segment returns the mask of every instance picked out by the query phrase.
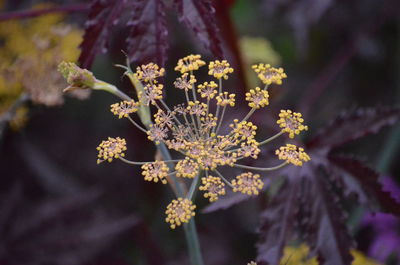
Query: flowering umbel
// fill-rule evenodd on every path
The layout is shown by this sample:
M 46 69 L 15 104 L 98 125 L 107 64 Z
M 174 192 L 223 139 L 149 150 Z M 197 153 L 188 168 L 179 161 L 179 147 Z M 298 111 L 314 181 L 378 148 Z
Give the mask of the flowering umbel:
M 286 110 L 280 112 L 278 123 L 282 131 L 262 141 L 257 140 L 257 126 L 248 120 L 256 110 L 267 107 L 269 102 L 268 86 L 273 83 L 279 85 L 286 76 L 281 68 L 277 69 L 268 65 L 260 64 L 253 67 L 261 81 L 266 85 L 262 88 L 257 87 L 246 93 L 246 100 L 250 109 L 246 115 L 239 114 L 237 118 L 230 121 L 224 120 L 226 111 L 236 105 L 236 95 L 223 90 L 223 80 L 227 80 L 234 70 L 226 60 L 209 62 L 208 73 L 216 81 L 209 81 L 198 84 L 194 72 L 206 64 L 199 55 L 190 55 L 179 60 L 175 70 L 180 73 L 173 85 L 184 94 L 186 102 L 172 107 L 168 106 L 163 100 L 164 86 L 159 83 L 159 78 L 164 76 L 165 70 L 154 63 L 138 66 L 135 74 L 127 67 L 128 76 L 134 84 L 137 91 L 137 100 L 124 97 L 124 101 L 111 105 L 111 111 L 120 118 L 126 118 L 147 135 L 148 139 L 153 142 L 162 150 L 173 150 L 179 155 L 176 159 L 168 158 L 152 162 L 137 162 L 124 159 L 125 140 L 118 138 L 110 138 L 99 146 L 99 161 L 118 159 L 133 165 L 141 165 L 144 180 L 164 184 L 170 183 L 175 190 L 176 182 L 190 184 L 190 188 L 180 193 L 176 192 L 178 198 L 169 204 L 166 211 L 166 221 L 173 229 L 187 222 L 195 215 L 194 194 L 196 189 L 202 191 L 205 198 L 212 202 L 225 195 L 227 188 L 250 196 L 259 194 L 265 186 L 261 176 L 250 171 L 269 171 L 278 169 L 291 163 L 298 166 L 311 159 L 302 149 L 292 145 L 287 145 L 277 150 L 276 155 L 285 162 L 270 168 L 258 168 L 240 164 L 246 158 L 257 159 L 262 146 L 286 132 L 292 138 L 308 127 L 303 124 L 301 114 Z M 229 180 L 220 171 L 224 167 L 232 167 L 248 170 Z M 88 77 L 86 70 L 76 68 L 71 64 L 68 76 Z M 151 107 L 156 109 L 151 120 L 147 123 L 143 123 L 143 110 Z M 138 124 L 131 115 L 137 112 L 143 125 Z M 75 86 L 73 77 L 69 82 Z M 93 78 L 95 83 L 103 82 Z

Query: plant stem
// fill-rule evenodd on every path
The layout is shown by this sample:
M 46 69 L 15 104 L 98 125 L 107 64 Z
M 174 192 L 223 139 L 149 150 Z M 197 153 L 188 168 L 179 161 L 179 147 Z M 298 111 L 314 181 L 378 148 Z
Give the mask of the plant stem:
M 192 265 L 204 265 L 203 259 L 201 253 L 199 241 L 196 227 L 194 218 L 192 218 L 189 223 L 185 224 L 184 223 L 184 228 L 186 240 L 188 244 L 189 254 Z
M 204 265 L 200 247 L 199 241 L 195 224 L 194 217 L 188 224 L 184 224 L 184 230 L 189 252 L 190 260 L 191 258 L 192 265 Z M 131 100 L 131 98 L 125 94 L 116 87 L 112 85 L 100 88 L 103 90 L 105 90 L 115 95 L 124 100 Z M 179 182 L 175 176 L 171 176 L 172 181 L 174 185 L 171 185 L 177 197 L 184 197 L 184 190 Z M 164 143 L 161 143 L 155 146 L 161 153 L 165 161 L 171 161 L 172 159 L 171 155 L 169 151 Z M 146 112 L 142 111 L 139 115 L 142 121 L 147 129 L 151 122 L 150 118 L 146 116 Z M 141 85 L 136 82 L 132 75 L 128 75 L 135 86 L 135 87 Z M 174 167 L 173 162 L 167 162 L 171 172 L 174 171 Z

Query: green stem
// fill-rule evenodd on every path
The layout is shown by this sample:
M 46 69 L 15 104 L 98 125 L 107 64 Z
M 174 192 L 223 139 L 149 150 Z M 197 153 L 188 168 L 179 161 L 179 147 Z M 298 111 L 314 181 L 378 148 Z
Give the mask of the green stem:
M 189 255 L 191 260 L 192 265 L 204 265 L 203 259 L 201 253 L 199 241 L 196 227 L 194 218 L 192 218 L 189 223 L 185 224 L 184 223 L 184 228 L 186 240 L 188 244 L 189 251 Z
M 188 245 L 190 258 L 192 262 L 192 265 L 204 265 L 202 256 L 201 254 L 199 241 L 195 224 L 194 217 L 188 224 L 184 224 L 184 228 L 186 240 Z M 99 89 L 105 90 L 119 97 L 124 100 L 131 100 L 131 98 L 125 94 L 116 87 L 112 85 L 110 85 Z M 160 144 L 156 146 L 161 153 L 165 161 L 173 160 L 172 159 L 171 155 L 164 143 L 160 143 Z M 143 109 L 138 113 L 143 123 L 147 129 L 151 123 L 149 116 L 149 111 Z M 173 184 L 176 189 L 177 197 L 184 197 L 183 189 L 176 177 L 172 175 L 171 177 Z M 134 78 L 133 74 L 129 73 L 128 76 L 137 89 L 141 89 L 141 84 Z M 171 172 L 174 171 L 174 166 L 173 162 L 167 162 Z
M 259 145 L 263 145 L 275 139 L 284 133 L 282 131 L 269 138 L 259 143 Z
M 260 171 L 271 171 L 279 169 L 289 164 L 288 162 L 283 162 L 283 163 L 277 166 L 273 167 L 266 168 L 256 167 L 249 166 L 237 164 L 234 164 L 234 167 L 246 169 Z

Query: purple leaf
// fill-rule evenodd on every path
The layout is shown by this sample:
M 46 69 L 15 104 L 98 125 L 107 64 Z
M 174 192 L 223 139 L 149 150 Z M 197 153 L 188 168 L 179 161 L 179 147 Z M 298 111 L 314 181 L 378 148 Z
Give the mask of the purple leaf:
M 166 53 L 168 46 L 167 36 L 168 32 L 166 25 L 165 10 L 165 6 L 162 0 L 141 0 L 133 2 L 133 11 L 130 19 L 127 25 L 131 28 L 127 42 L 128 48 L 128 56 L 131 61 L 143 63 L 154 62 L 162 66 L 164 66 L 166 59 Z
M 289 179 L 267 207 L 261 214 L 261 220 L 260 237 L 257 246 L 258 251 L 257 262 L 264 262 L 271 265 L 278 264 L 281 258 L 283 250 L 288 241 L 293 235 L 293 229 L 295 222 L 295 216 L 298 209 L 297 201 L 299 200 L 300 191 L 299 178 Z
M 343 113 L 330 124 L 320 131 L 308 144 L 308 148 L 317 148 L 332 149 L 353 140 L 363 137 L 369 134 L 376 133 L 385 126 L 392 125 L 400 119 L 400 108 L 395 108 L 381 107 L 374 109 L 360 109 L 352 113 Z
M 301 235 L 303 239 L 307 241 L 314 255 L 318 255 L 319 260 L 324 261 L 320 264 L 337 265 L 347 265 L 351 264 L 352 258 L 349 252 L 353 246 L 353 242 L 347 230 L 344 220 L 344 214 L 338 203 L 338 197 L 331 189 L 331 185 L 325 175 L 320 173 L 321 159 L 315 154 L 310 162 L 300 168 L 296 167 L 288 167 L 285 171 L 287 179 L 285 184 L 273 198 L 270 206 L 263 212 L 262 217 L 260 233 L 260 239 L 258 245 L 258 256 L 257 260 L 271 265 L 278 264 L 281 258 L 283 249 L 287 244 L 289 240 Z
M 353 158 L 333 156 L 330 156 L 330 161 L 342 169 L 346 171 L 352 175 L 363 187 L 366 191 L 373 195 L 380 205 L 385 212 L 391 213 L 400 216 L 400 203 L 395 200 L 392 196 L 391 193 L 382 189 L 382 185 L 378 182 L 379 174 L 373 170 L 364 165 L 359 161 Z
M 304 186 L 304 193 L 302 198 L 309 210 L 310 215 L 306 225 L 308 233 L 305 234 L 305 238 L 311 247 L 312 253 L 318 253 L 318 260 L 324 265 L 350 265 L 353 259 L 349 251 L 355 246 L 345 224 L 345 217 L 343 212 L 339 205 L 337 196 L 331 191 L 331 187 L 326 178 L 317 172 L 317 168 L 310 164 L 310 175 L 305 179 Z
M 124 6 L 127 0 L 94 0 L 91 5 L 88 19 L 85 24 L 85 33 L 83 37 L 83 41 L 80 46 L 81 50 L 81 54 L 78 60 L 82 68 L 90 68 L 97 53 L 105 53 L 107 50 L 107 40 L 110 39 L 110 33 L 112 28 L 117 25 L 121 14 L 123 12 Z
M 176 7 L 178 11 L 180 21 L 185 23 L 188 28 L 192 30 L 199 40 L 204 46 L 208 50 L 209 50 L 219 59 L 223 59 L 223 52 L 221 47 L 221 43 L 219 37 L 219 30 L 216 23 L 215 19 L 215 10 L 212 5 L 210 0 L 175 0 Z

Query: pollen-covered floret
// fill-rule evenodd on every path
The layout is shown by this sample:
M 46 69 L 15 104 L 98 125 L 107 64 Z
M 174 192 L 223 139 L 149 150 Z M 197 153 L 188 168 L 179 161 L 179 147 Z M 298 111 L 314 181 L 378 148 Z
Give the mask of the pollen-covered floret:
M 256 135 L 257 126 L 252 123 L 253 122 L 243 121 L 239 122 L 238 119 L 235 119 L 233 124 L 229 125 L 232 129 L 232 134 L 233 132 L 234 137 L 240 140 L 245 140 L 249 141 L 253 139 Z
M 220 93 L 216 98 L 217 102 L 217 105 L 224 106 L 230 105 L 231 107 L 235 106 L 235 94 L 228 94 L 228 92 L 222 92 L 224 93 Z
M 206 114 L 207 110 L 207 104 L 203 103 L 199 101 L 189 101 L 188 103 L 187 110 L 190 114 L 198 116 L 203 116 Z
M 201 56 L 199 55 L 190 55 L 181 59 L 180 58 L 176 67 L 175 66 L 175 71 L 180 71 L 183 75 L 184 73 L 192 71 L 197 70 L 202 66 L 203 66 L 206 64 L 205 62 L 201 60 Z
M 120 118 L 127 117 L 129 116 L 129 114 L 137 112 L 139 105 L 139 103 L 132 100 L 128 101 L 124 101 L 117 103 L 111 105 L 111 111 L 112 113 Z
M 154 141 L 157 144 L 164 141 L 167 138 L 168 134 L 168 128 L 165 127 L 157 124 L 152 124 L 151 123 L 150 128 L 147 132 L 148 138 L 150 141 Z
M 98 147 L 96 148 L 99 152 L 98 157 L 97 164 L 107 160 L 109 162 L 110 162 L 115 158 L 123 157 L 125 156 L 124 151 L 128 150 L 127 149 L 126 144 L 126 140 L 119 137 L 116 138 L 108 137 L 108 140 L 102 141 Z
M 169 169 L 165 162 L 163 161 L 154 161 L 156 162 L 147 163 L 143 165 L 142 166 L 142 175 L 144 176 L 144 180 L 148 181 L 152 181 L 156 183 L 159 181 L 163 184 L 167 184 L 167 180 L 166 178 L 168 174 Z
M 192 178 L 193 178 L 198 174 L 199 170 L 199 166 L 196 162 L 191 159 L 187 157 L 183 160 L 181 160 L 176 164 L 175 169 L 177 171 L 176 174 L 177 177 Z
M 192 202 L 191 200 L 184 198 L 179 198 L 176 200 L 174 199 L 167 207 L 166 212 L 165 212 L 167 217 L 166 217 L 165 221 L 170 224 L 170 228 L 174 229 L 178 226 L 182 225 L 184 223 L 188 223 L 190 219 L 194 216 L 195 216 L 195 212 L 194 211 L 196 207 Z
M 287 76 L 282 68 L 276 68 L 272 67 L 268 64 L 260 64 L 256 65 L 251 66 L 258 75 L 258 77 L 264 84 L 269 85 L 273 83 L 280 85 L 282 84 L 282 79 L 286 78 Z
M 259 87 L 254 88 L 256 89 L 251 89 L 250 91 L 246 93 L 246 101 L 250 102 L 247 104 L 252 108 L 258 109 L 267 106 L 269 103 L 269 95 L 267 90 L 261 90 L 261 88 Z
M 199 188 L 200 191 L 204 191 L 204 197 L 209 199 L 210 202 L 213 202 L 219 199 L 217 197 L 225 195 L 225 185 L 219 177 L 215 177 L 210 175 L 206 177 L 201 178 L 202 184 Z
M 264 185 L 263 181 L 260 179 L 260 175 L 258 174 L 254 174 L 250 172 L 247 172 L 237 176 L 236 179 L 232 180 L 233 191 L 236 192 L 240 192 L 244 194 L 251 195 L 258 195 L 260 190 L 261 191 Z
M 184 73 L 181 77 L 177 78 L 175 82 L 174 81 L 174 86 L 179 89 L 187 91 L 192 88 L 192 87 L 196 82 L 195 76 L 194 75 L 190 75 L 190 78 L 188 79 L 189 74 L 188 73 Z
M 156 79 L 163 76 L 165 72 L 165 68 L 160 68 L 157 64 L 151 63 L 137 67 L 137 69 L 135 75 L 136 78 L 141 81 L 157 83 Z
M 144 93 L 141 92 L 138 94 L 139 100 L 142 104 L 147 105 L 150 103 L 154 105 L 156 104 L 156 100 L 158 100 L 162 99 L 163 85 L 161 84 L 156 85 L 154 84 L 146 84 L 148 85 L 144 86 Z
M 289 138 L 294 138 L 295 133 L 297 136 L 301 131 L 306 130 L 304 131 L 308 130 L 308 126 L 303 125 L 304 120 L 302 117 L 301 113 L 292 112 L 291 110 L 281 110 L 279 116 L 280 119 L 277 122 L 282 130 L 282 132 L 286 132 L 289 133 Z
M 222 60 L 222 61 L 217 60 L 215 61 L 211 61 L 209 64 L 209 70 L 208 74 L 218 79 L 224 78 L 225 80 L 228 79 L 228 74 L 233 73 L 234 69 L 230 67 L 230 65 L 226 60 Z
M 286 160 L 287 162 L 297 166 L 302 166 L 303 162 L 307 162 L 311 159 L 307 153 L 305 153 L 303 148 L 290 144 L 286 144 L 286 146 L 283 146 L 276 150 L 276 154 L 280 160 Z
M 213 81 L 209 82 L 205 82 L 202 84 L 198 85 L 198 89 L 197 92 L 201 94 L 199 95 L 203 98 L 212 99 L 217 94 L 217 90 L 215 89 L 219 86 Z

